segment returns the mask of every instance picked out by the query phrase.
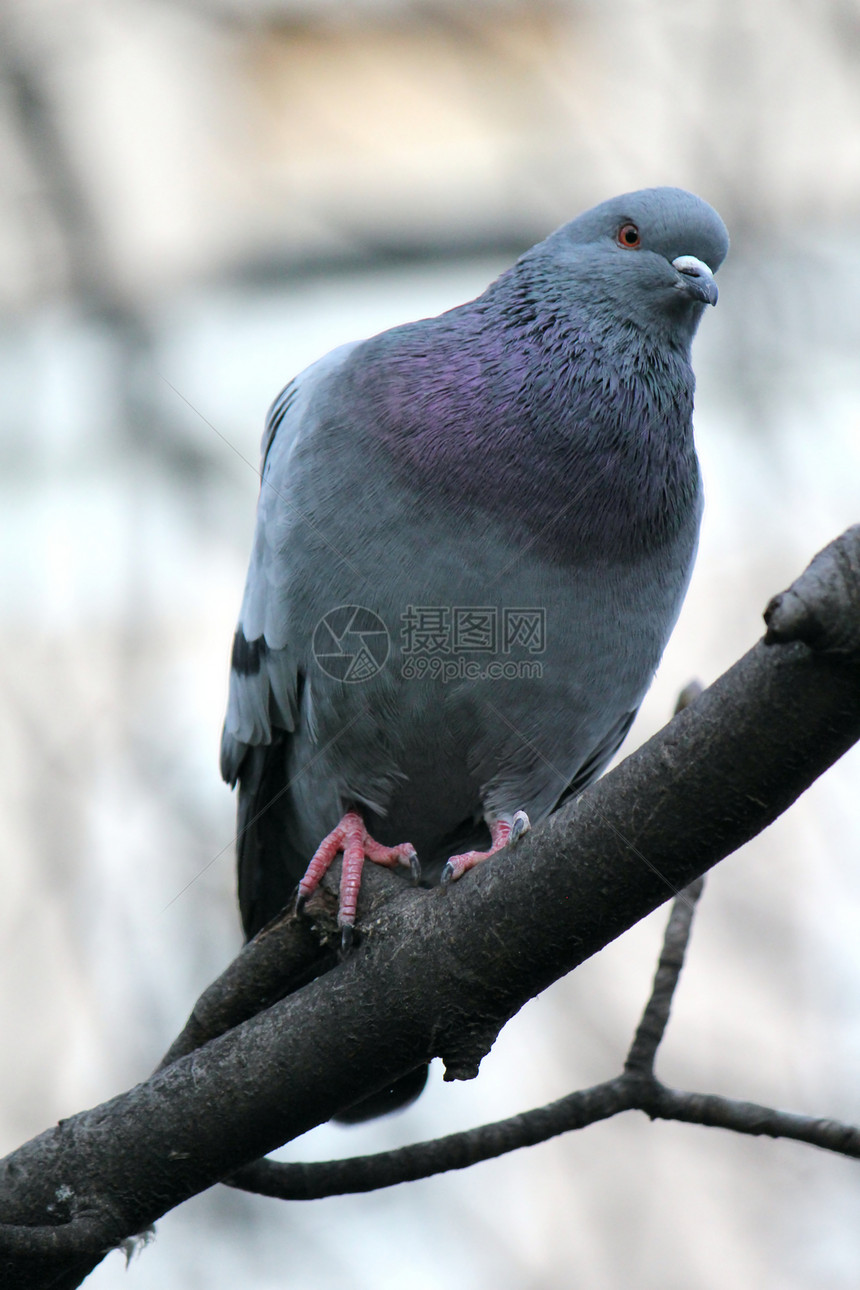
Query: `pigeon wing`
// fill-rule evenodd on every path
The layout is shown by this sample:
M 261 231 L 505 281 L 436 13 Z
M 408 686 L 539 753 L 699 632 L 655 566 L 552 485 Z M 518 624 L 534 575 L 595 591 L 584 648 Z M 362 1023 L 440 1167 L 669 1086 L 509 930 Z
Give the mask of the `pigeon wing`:
M 290 841 L 295 832 L 286 772 L 290 738 L 300 721 L 302 677 L 287 607 L 292 570 L 288 541 L 290 526 L 303 520 L 294 503 L 295 446 L 314 431 L 316 402 L 326 381 L 337 372 L 355 345 L 340 346 L 289 383 L 276 399 L 267 414 L 262 443 L 261 487 L 252 554 L 232 653 L 228 702 L 221 744 L 221 772 L 228 784 L 239 784 L 237 850 L 240 906 L 245 934 L 250 937 L 281 910 L 311 857 L 293 852 Z

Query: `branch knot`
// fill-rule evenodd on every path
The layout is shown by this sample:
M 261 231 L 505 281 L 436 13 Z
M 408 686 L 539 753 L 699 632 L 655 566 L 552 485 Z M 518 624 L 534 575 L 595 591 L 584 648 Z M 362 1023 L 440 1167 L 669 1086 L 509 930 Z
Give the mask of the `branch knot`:
M 801 641 L 817 652 L 860 661 L 860 525 L 854 525 L 817 554 L 806 569 L 789 588 L 771 599 L 764 613 L 767 630 L 764 640 L 767 645 Z

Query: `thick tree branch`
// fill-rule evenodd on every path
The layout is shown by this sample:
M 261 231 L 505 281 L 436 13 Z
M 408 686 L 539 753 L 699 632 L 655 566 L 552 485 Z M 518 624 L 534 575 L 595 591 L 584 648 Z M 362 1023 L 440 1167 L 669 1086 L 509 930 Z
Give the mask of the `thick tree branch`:
M 856 525 L 816 555 L 802 575 L 784 592 L 774 597 L 766 608 L 764 616 L 767 627 L 765 644 L 804 641 L 819 653 L 856 660 L 860 657 L 860 525 Z
M 723 1128 L 746 1134 L 789 1138 L 851 1157 L 860 1157 L 860 1130 L 851 1126 L 718 1096 L 672 1090 L 656 1079 L 653 1070 L 655 1055 L 664 1033 L 687 948 L 695 909 L 705 883 L 700 877 L 675 899 L 668 922 L 653 986 L 621 1076 L 539 1108 L 492 1124 L 376 1155 L 313 1163 L 288 1163 L 258 1160 L 224 1181 L 229 1185 L 282 1200 L 312 1200 L 334 1195 L 370 1191 L 467 1167 L 584 1127 L 627 1110 L 642 1110 L 650 1117 Z
M 156 1069 L 156 1073 L 249 1018 L 256 1015 L 284 996 L 333 966 L 337 957 L 324 935 L 321 940 L 308 918 L 297 919 L 290 911 L 285 911 L 265 927 L 245 946 L 237 957 L 198 999 L 186 1024 Z M 336 922 L 331 918 L 332 930 L 336 931 Z M 311 913 L 323 903 L 318 901 Z
M 229 1185 L 280 1199 L 307 1200 L 338 1194 L 368 1191 L 461 1168 L 532 1145 L 636 1107 L 643 1075 L 651 1076 L 656 1051 L 663 1035 L 688 944 L 694 911 L 705 881 L 700 877 L 674 900 L 652 989 L 622 1076 L 585 1090 L 579 1090 L 551 1104 L 501 1121 L 427 1142 L 369 1156 L 315 1163 L 288 1163 L 258 1160 L 224 1181 Z M 678 710 L 687 705 L 681 700 Z
M 358 951 L 331 971 L 168 1066 L 135 1089 L 50 1129 L 0 1162 L 0 1221 L 14 1226 L 79 1225 L 84 1216 L 105 1216 L 101 1235 L 91 1246 L 90 1267 L 109 1245 L 146 1227 L 167 1210 L 436 1055 L 444 1057 L 448 1078 L 471 1078 L 502 1025 L 534 994 L 587 958 L 772 821 L 860 736 L 860 668 L 851 655 L 821 656 L 800 642 L 770 647 L 760 643 L 646 745 L 509 851 L 445 891 L 407 890 L 368 919 Z M 0 1284 L 60 1288 L 80 1283 L 80 1264 L 49 1280 L 21 1262 L 0 1229 Z M 814 602 L 818 622 L 848 623 L 858 610 L 853 594 L 824 579 Z M 858 567 L 859 528 L 828 547 L 831 559 Z

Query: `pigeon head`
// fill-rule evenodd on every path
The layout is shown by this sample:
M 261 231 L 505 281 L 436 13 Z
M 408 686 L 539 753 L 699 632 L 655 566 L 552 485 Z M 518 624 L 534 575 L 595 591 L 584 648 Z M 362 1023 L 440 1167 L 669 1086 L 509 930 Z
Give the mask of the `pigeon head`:
M 666 187 L 642 190 L 618 196 L 589 210 L 561 228 L 542 244 L 562 273 L 575 281 L 578 294 L 596 313 L 606 313 L 652 332 L 655 328 L 671 339 L 690 342 L 706 305 L 717 303 L 717 288 L 714 275 L 728 253 L 728 234 L 719 214 L 705 201 L 682 189 Z

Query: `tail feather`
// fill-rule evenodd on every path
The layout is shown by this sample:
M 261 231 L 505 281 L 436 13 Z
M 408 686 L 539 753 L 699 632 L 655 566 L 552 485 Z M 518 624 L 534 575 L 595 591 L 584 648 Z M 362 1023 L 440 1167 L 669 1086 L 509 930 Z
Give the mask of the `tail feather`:
M 286 766 L 288 732 L 275 729 L 271 743 L 248 748 L 239 770 L 237 847 L 238 895 L 243 928 L 246 938 L 250 939 L 288 904 L 311 858 L 298 853 L 291 840 L 297 836 Z
M 288 790 L 287 753 L 289 733 L 275 728 L 272 732 L 272 743 L 248 747 L 243 757 L 235 762 L 238 781 L 238 826 L 237 837 L 238 895 L 244 934 L 248 940 L 288 905 L 311 857 L 298 853 L 291 841 L 297 833 L 291 796 Z M 356 1123 L 387 1114 L 409 1105 L 418 1097 L 426 1082 L 428 1067 L 421 1066 L 382 1090 L 344 1110 L 334 1118 L 343 1123 Z

